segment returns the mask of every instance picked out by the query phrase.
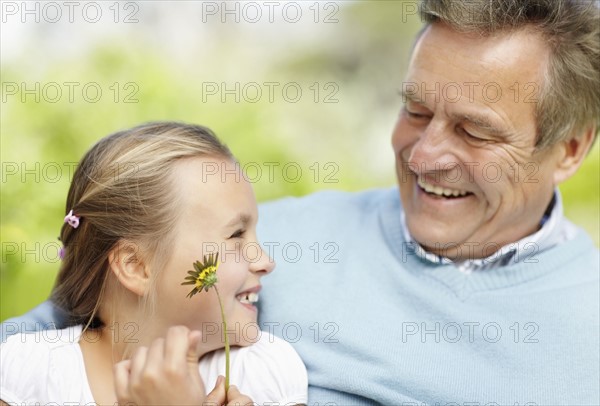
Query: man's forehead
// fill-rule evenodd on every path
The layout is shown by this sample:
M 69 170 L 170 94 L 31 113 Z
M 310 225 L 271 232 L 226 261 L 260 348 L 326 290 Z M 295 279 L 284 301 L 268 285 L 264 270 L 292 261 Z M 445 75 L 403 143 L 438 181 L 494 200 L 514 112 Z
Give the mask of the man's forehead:
M 416 45 L 403 86 L 405 99 L 423 103 L 430 94 L 442 94 L 447 99 L 454 99 L 454 95 L 458 93 L 469 100 L 478 99 L 484 102 L 494 101 L 500 93 L 505 101 L 536 102 L 543 84 L 549 50 L 547 46 L 540 37 L 525 30 L 500 33 L 490 36 L 478 36 L 472 33 L 460 33 L 443 24 L 437 23 L 429 27 Z M 410 91 L 417 87 L 419 92 Z M 512 99 L 507 98 L 514 92 Z M 525 95 L 531 96 L 525 101 Z
M 503 30 L 487 35 L 471 32 L 460 32 L 443 23 L 433 23 L 424 30 L 416 43 L 411 56 L 411 67 L 420 59 L 428 59 L 429 64 L 433 58 L 446 58 L 445 62 L 450 66 L 459 58 L 471 60 L 476 67 L 492 74 L 503 68 L 515 68 L 524 74 L 535 74 L 540 66 L 544 66 L 550 53 L 550 48 L 540 33 L 532 27 L 528 27 L 512 30 Z M 533 60 L 536 62 L 534 71 L 525 65 Z

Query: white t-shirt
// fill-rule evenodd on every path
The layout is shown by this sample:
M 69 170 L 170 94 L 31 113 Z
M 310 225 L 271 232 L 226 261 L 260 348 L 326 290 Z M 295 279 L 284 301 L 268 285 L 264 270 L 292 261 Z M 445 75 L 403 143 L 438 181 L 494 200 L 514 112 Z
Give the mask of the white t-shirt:
M 79 343 L 82 327 L 75 326 L 60 330 L 46 330 L 34 333 L 13 335 L 7 339 L 6 343 L 0 344 L 0 398 L 9 404 L 26 405 L 34 404 L 67 405 L 90 405 L 95 404 L 87 379 L 83 357 Z M 300 358 L 290 344 L 263 331 L 258 342 L 248 347 L 231 349 L 231 359 L 230 382 L 238 387 L 242 393 L 249 396 L 258 405 L 268 404 L 279 405 L 307 403 L 307 376 L 305 367 Z M 200 360 L 199 368 L 208 393 L 212 389 L 219 374 L 224 375 L 225 353 L 221 350 L 207 355 Z

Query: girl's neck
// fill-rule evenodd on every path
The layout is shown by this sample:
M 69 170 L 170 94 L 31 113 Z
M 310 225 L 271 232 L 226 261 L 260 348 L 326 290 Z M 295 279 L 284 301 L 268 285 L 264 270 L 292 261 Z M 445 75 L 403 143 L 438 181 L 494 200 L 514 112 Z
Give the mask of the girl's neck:
M 137 348 L 144 345 L 148 346 L 154 338 L 141 329 L 139 324 L 135 322 L 114 322 L 97 329 L 88 329 L 84 331 L 79 342 L 83 357 L 89 386 L 96 403 L 100 405 L 113 405 L 117 403 L 114 384 L 113 366 L 120 361 L 130 358 Z
M 110 335 L 102 329 L 89 329 L 84 331 L 79 342 L 84 361 L 85 368 L 89 386 L 96 404 L 103 405 L 113 405 L 117 402 L 114 385 L 113 365 L 121 359 L 116 358 L 113 347 L 107 337 L 110 339 Z
M 113 405 L 117 403 L 114 385 L 113 365 L 119 362 L 130 358 L 139 346 L 150 346 L 154 339 L 165 336 L 167 328 L 162 329 L 158 321 L 149 325 L 141 325 L 135 322 L 115 322 L 98 329 L 88 329 L 83 332 L 79 344 L 82 352 L 89 385 L 95 402 L 100 405 Z M 215 349 L 206 347 L 200 349 L 200 357 Z

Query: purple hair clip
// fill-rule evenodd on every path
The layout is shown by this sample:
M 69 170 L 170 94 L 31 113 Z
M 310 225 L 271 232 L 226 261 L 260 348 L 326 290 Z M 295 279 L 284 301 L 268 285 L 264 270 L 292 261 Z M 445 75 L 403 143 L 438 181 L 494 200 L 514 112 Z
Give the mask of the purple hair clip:
M 77 216 L 73 214 L 73 210 L 69 210 L 71 211 L 65 216 L 64 221 L 64 222 L 69 224 L 69 225 L 75 229 L 79 226 L 79 223 L 80 217 Z

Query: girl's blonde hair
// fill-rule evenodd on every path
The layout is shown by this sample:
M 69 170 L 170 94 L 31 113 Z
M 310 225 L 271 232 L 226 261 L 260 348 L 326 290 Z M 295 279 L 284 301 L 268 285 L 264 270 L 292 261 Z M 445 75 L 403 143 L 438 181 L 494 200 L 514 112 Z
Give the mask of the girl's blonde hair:
M 211 157 L 225 159 L 234 159 L 228 148 L 218 140 L 211 130 L 201 126 L 170 122 L 144 124 L 129 130 L 117 132 L 102 139 L 89 150 L 78 165 L 69 190 L 65 213 L 71 210 L 81 218 L 79 226 L 75 229 L 65 223 L 61 228 L 60 238 L 64 245 L 64 258 L 51 297 L 54 303 L 69 313 L 68 325 L 81 324 L 93 327 L 101 327 L 108 320 L 101 320 L 97 313 L 106 289 L 109 271 L 109 252 L 121 241 L 134 242 L 139 252 L 144 254 L 144 260 L 152 264 L 154 269 L 160 269 L 167 259 L 173 237 L 173 226 L 178 219 L 177 198 L 171 185 L 174 179 L 172 174 L 175 164 L 182 159 L 193 157 Z

